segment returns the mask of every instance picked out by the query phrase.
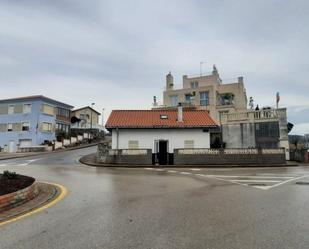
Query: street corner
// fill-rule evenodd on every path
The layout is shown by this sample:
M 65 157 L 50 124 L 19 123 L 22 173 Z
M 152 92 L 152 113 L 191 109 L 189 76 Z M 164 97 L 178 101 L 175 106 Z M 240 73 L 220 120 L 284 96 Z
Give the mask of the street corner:
M 36 197 L 29 201 L 18 206 L 11 208 L 0 213 L 0 226 L 31 216 L 51 207 L 56 204 L 64 198 L 68 194 L 67 188 L 62 185 L 56 183 L 44 182 L 37 182 L 37 186 L 39 191 L 39 193 Z

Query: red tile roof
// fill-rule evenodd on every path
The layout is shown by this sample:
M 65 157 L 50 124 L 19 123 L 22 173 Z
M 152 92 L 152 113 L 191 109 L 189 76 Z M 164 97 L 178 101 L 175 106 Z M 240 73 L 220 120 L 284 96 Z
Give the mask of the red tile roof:
M 114 110 L 109 117 L 106 124 L 106 129 L 119 128 L 195 128 L 216 127 L 217 125 L 210 116 L 208 112 L 204 110 L 187 110 L 183 109 L 183 122 L 177 122 L 178 110 Z M 167 115 L 168 119 L 161 119 L 161 115 Z

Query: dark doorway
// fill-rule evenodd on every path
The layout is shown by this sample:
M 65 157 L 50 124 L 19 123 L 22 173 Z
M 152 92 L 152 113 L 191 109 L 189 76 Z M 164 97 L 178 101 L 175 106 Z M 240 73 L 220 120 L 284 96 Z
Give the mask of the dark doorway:
M 158 162 L 160 165 L 164 165 L 168 164 L 168 141 L 164 140 L 160 140 L 159 143 L 159 148 L 157 156 Z

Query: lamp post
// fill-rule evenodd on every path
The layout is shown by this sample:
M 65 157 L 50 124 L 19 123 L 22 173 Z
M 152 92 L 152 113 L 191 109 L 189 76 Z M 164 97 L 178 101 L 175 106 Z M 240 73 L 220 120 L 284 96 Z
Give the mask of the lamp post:
M 92 115 L 93 109 L 92 111 L 94 104 L 95 106 L 95 103 L 91 103 L 91 109 L 92 107 L 91 112 L 91 113 L 90 117 L 91 115 L 90 119 L 91 117 L 90 124 L 90 129 L 92 129 Z

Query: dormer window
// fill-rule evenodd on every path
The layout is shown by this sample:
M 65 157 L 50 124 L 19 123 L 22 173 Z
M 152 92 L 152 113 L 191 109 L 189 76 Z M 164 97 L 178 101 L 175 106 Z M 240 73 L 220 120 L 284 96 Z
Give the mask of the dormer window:
M 164 120 L 168 119 L 168 116 L 165 114 L 161 114 L 160 117 L 160 119 Z

